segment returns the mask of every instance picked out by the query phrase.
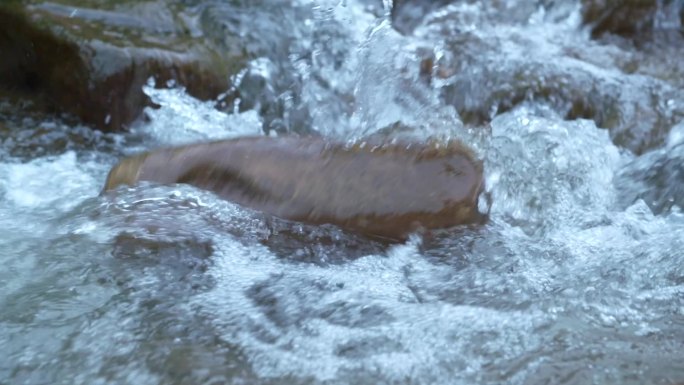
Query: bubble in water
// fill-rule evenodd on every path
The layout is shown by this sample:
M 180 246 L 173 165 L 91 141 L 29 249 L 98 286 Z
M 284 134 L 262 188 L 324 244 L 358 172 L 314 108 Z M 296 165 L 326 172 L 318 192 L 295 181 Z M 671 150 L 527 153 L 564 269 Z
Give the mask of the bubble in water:
M 509 113 L 500 115 L 492 123 L 492 139 L 486 152 L 485 167 L 493 199 L 492 214 L 519 225 L 530 231 L 572 223 L 579 225 L 590 221 L 613 206 L 615 193 L 612 184 L 612 177 L 620 161 L 619 151 L 611 142 L 607 131 L 598 129 L 591 121 L 582 120 L 572 121 L 561 121 L 529 115 L 525 107 Z

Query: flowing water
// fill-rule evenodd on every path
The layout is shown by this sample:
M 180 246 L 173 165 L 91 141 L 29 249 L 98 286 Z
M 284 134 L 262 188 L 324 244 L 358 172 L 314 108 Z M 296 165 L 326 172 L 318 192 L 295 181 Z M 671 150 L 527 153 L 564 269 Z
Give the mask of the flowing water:
M 676 124 L 684 107 L 677 76 L 657 71 L 657 60 L 646 61 L 639 71 L 626 72 L 619 66 L 641 54 L 621 46 L 593 41 L 581 26 L 576 2 L 483 2 L 438 6 L 404 36 L 393 29 L 388 14 L 391 3 L 302 1 L 236 5 L 207 1 L 201 11 L 204 25 L 226 23 L 222 33 L 240 35 L 255 59 L 235 79 L 242 99 L 199 103 L 179 88 L 145 90 L 160 106 L 126 134 L 103 134 L 51 116 L 32 116 L 3 103 L 0 130 L 0 352 L 0 384 L 437 384 L 674 384 L 684 382 L 684 125 Z M 264 133 L 319 134 L 339 140 L 359 140 L 368 135 L 460 138 L 473 146 L 484 161 L 487 185 L 492 197 L 490 222 L 482 227 L 447 230 L 386 248 L 333 227 L 287 223 L 232 204 L 193 187 L 144 185 L 100 196 L 107 170 L 123 155 L 166 145 Z

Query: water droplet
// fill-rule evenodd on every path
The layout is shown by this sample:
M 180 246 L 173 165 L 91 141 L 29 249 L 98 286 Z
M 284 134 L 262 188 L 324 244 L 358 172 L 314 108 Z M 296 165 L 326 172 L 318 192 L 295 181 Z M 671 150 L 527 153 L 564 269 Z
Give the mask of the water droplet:
M 680 144 L 684 143 L 684 121 L 672 127 L 668 135 L 666 145 L 668 148 L 672 148 Z

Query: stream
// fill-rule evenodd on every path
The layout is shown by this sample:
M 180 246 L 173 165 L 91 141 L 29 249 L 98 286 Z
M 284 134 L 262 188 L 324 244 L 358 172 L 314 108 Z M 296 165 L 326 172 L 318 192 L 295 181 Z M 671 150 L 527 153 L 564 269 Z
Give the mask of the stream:
M 459 2 L 434 8 L 402 34 L 391 26 L 388 1 L 301 1 L 246 4 L 244 14 L 231 14 L 215 1 L 205 23 L 239 19 L 234 25 L 252 24 L 244 36 L 255 58 L 234 79 L 242 98 L 199 102 L 175 84 L 144 90 L 160 108 L 149 108 L 127 133 L 103 133 L 60 116 L 27 114 L 20 106 L 0 100 L 0 336 L 0 384 L 684 384 L 684 96 L 680 95 L 684 82 L 666 62 L 623 44 L 594 40 L 581 24 L 578 1 Z M 473 148 L 484 163 L 487 188 L 492 198 L 488 224 L 412 236 L 406 243 L 385 246 L 336 228 L 286 222 L 217 198 L 214 194 L 184 185 L 163 186 L 148 184 L 100 195 L 108 170 L 122 157 L 155 148 L 214 139 L 264 135 L 319 135 L 341 141 L 358 141 L 372 134 L 415 139 L 458 138 Z M 625 63 L 642 60 L 639 70 L 625 71 Z

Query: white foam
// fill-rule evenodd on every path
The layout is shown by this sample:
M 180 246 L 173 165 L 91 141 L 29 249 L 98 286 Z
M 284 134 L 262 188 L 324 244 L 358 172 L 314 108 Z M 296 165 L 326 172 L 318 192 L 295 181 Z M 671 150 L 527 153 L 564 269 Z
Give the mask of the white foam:
M 161 145 L 177 145 L 200 141 L 226 139 L 243 136 L 262 135 L 261 120 L 256 111 L 250 110 L 242 113 L 228 114 L 217 110 L 212 101 L 200 101 L 187 94 L 184 88 L 180 87 L 165 89 L 158 89 L 150 84 L 143 87 L 144 92 L 151 97 L 153 101 L 161 106 L 159 109 L 145 108 L 145 114 L 150 118 L 150 122 L 136 127 L 136 130 L 144 133 L 150 136 Z
M 75 153 L 70 151 L 56 157 L 41 158 L 22 164 L 4 164 L 0 173 L 4 174 L 0 179 L 0 186 L 9 204 L 24 209 L 37 209 L 50 208 L 56 213 L 68 210 L 86 198 L 97 195 L 101 184 L 93 175 L 93 164 L 79 162 Z
M 671 128 L 667 138 L 666 144 L 667 148 L 672 148 L 676 146 L 684 143 L 684 120 Z

